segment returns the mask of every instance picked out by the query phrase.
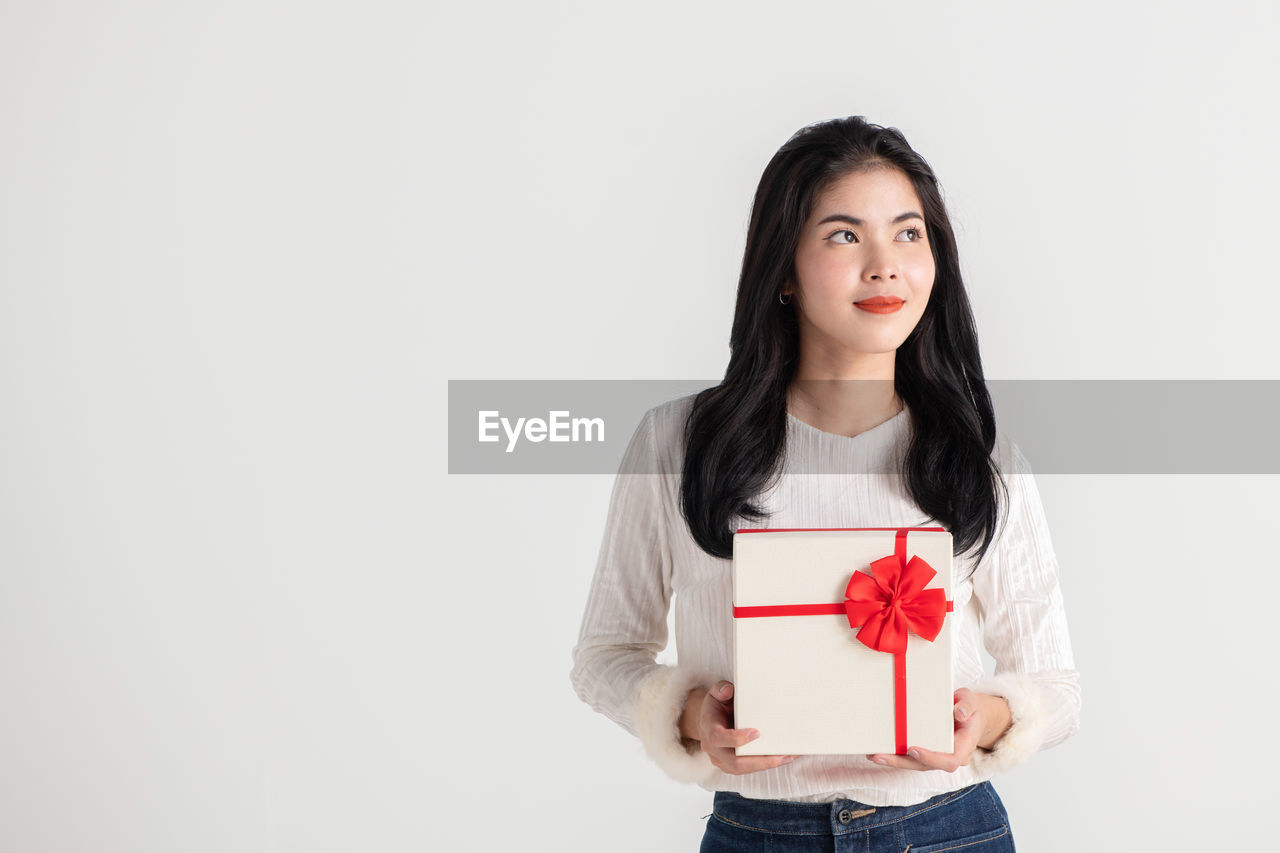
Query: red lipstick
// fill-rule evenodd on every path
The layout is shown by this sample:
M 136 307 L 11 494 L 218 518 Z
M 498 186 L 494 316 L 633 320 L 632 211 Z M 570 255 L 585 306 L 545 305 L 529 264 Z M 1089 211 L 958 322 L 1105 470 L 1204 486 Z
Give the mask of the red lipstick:
M 903 300 L 899 298 L 890 296 L 876 296 L 853 303 L 862 310 L 880 314 L 892 313 L 900 309 L 905 304 Z

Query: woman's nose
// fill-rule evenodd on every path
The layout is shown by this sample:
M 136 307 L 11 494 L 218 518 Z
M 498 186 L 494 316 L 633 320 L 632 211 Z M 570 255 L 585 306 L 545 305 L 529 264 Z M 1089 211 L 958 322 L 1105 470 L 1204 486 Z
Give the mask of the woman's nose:
M 895 280 L 898 275 L 898 266 L 891 253 L 883 248 L 875 251 L 867 258 L 864 270 L 864 279 L 876 281 Z

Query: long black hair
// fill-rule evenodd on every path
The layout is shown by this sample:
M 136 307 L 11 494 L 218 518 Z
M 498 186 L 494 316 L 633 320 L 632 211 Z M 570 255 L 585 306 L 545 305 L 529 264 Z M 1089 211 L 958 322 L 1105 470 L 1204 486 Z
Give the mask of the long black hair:
M 769 487 L 780 466 L 787 429 L 786 394 L 798 368 L 799 328 L 794 306 L 778 300 L 784 282 L 793 277 L 799 235 L 823 189 L 848 174 L 875 167 L 895 167 L 909 178 L 921 203 L 936 269 L 934 285 L 920 321 L 895 353 L 895 390 L 911 413 L 912 437 L 899 469 L 909 494 L 919 507 L 951 532 L 956 555 L 980 545 L 974 565 L 980 561 L 994 538 L 998 515 L 998 488 L 1008 489 L 991 457 L 996 435 L 994 411 L 983 375 L 974 318 L 962 280 L 954 235 L 934 172 L 897 129 L 868 123 L 859 115 L 807 125 L 787 140 L 766 166 L 755 194 L 746 240 L 730 340 L 730 357 L 723 382 L 697 394 L 685 426 L 680 508 L 698 545 L 712 556 L 731 558 L 735 516 L 758 522 L 769 515 L 750 501 Z

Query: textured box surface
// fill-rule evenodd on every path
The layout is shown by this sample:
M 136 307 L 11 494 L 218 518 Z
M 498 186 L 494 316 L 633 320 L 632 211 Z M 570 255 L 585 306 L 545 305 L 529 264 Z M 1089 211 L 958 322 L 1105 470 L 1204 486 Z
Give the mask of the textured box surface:
M 775 615 L 734 618 L 734 726 L 759 729 L 761 737 L 735 750 L 738 755 L 891 753 L 895 751 L 895 693 L 894 654 L 865 646 L 843 612 L 818 615 Z M 735 534 L 733 561 L 733 607 L 843 603 L 852 572 L 872 573 L 871 562 L 895 554 L 896 529 L 749 531 Z M 907 744 L 943 752 L 953 752 L 952 612 L 946 614 L 939 635 L 931 642 L 910 633 L 905 651 Z M 942 589 L 951 600 L 952 536 L 947 531 L 905 528 L 905 558 L 918 556 L 937 572 L 925 587 Z

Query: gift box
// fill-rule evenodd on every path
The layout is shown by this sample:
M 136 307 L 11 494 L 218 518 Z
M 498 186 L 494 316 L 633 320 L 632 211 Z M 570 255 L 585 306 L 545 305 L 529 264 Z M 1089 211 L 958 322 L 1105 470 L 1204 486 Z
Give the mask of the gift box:
M 738 530 L 733 540 L 734 727 L 758 729 L 760 737 L 736 749 L 737 755 L 905 753 L 909 745 L 947 753 L 954 751 L 952 639 L 952 535 L 941 527 Z

